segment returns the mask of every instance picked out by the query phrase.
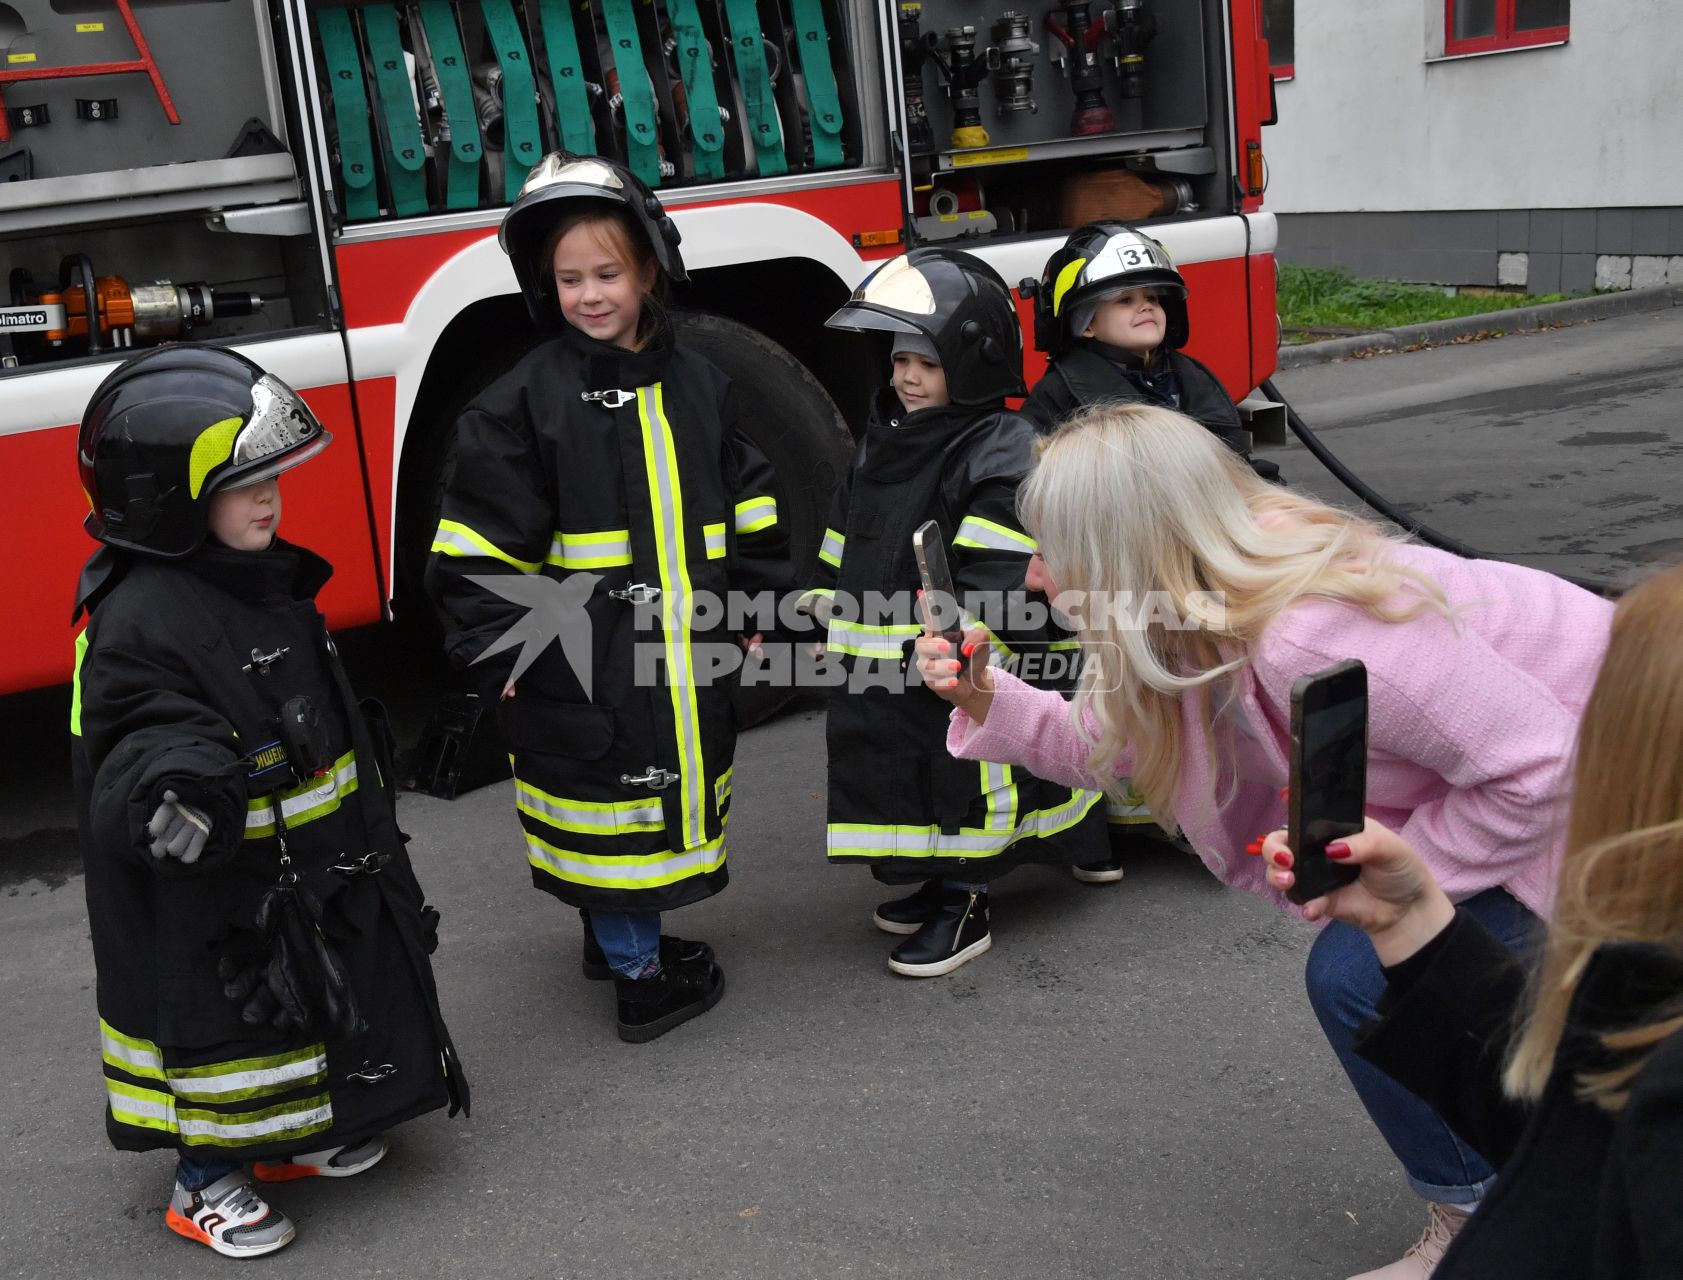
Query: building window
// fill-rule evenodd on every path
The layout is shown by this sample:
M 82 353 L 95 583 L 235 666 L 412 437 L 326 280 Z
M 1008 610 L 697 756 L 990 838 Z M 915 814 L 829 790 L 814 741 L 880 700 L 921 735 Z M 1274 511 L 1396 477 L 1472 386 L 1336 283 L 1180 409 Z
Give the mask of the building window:
M 1264 36 L 1268 42 L 1271 74 L 1277 79 L 1291 79 L 1294 75 L 1294 12 L 1295 0 L 1263 0 Z
M 1564 42 L 1569 36 L 1569 0 L 1445 0 L 1445 53 L 1449 55 L 1476 53 Z

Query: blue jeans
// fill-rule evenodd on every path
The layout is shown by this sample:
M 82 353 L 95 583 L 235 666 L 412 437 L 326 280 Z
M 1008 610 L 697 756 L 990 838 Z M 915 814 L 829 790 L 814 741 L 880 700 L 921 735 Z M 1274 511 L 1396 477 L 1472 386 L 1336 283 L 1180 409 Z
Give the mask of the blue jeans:
M 621 976 L 637 978 L 650 976 L 659 970 L 659 943 L 661 919 L 659 913 L 609 913 L 592 909 L 589 913 L 592 931 L 611 969 Z
M 202 1161 L 186 1154 L 179 1154 L 176 1175 L 177 1182 L 187 1191 L 196 1192 L 241 1168 L 239 1163 L 217 1158 Z
M 1305 977 L 1310 1001 L 1326 1035 L 1365 1108 L 1403 1166 L 1411 1186 L 1425 1199 L 1452 1205 L 1475 1204 L 1493 1183 L 1495 1172 L 1483 1158 L 1463 1143 L 1423 1101 L 1352 1051 L 1356 1031 L 1376 1014 L 1376 1004 L 1386 985 L 1379 961 L 1365 934 L 1352 926 L 1335 922 L 1324 929 L 1310 950 Z M 1526 946 L 1540 925 L 1537 917 L 1503 889 L 1493 887 L 1459 904 L 1513 951 Z

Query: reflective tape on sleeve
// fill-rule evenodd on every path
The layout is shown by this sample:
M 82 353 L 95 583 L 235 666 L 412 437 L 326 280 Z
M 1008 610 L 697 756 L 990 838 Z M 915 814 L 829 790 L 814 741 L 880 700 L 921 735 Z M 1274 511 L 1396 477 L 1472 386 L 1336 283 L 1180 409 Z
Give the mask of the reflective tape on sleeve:
M 845 542 L 844 535 L 826 527 L 818 554 L 819 559 L 837 568 L 840 568 Z
M 1037 550 L 1036 542 L 1025 534 L 1009 527 L 974 515 L 967 515 L 961 523 L 954 540 L 954 546 L 989 549 L 1031 555 Z
M 247 840 L 264 838 L 276 834 L 271 804 L 279 803 L 283 820 L 288 829 L 299 827 L 336 811 L 346 797 L 359 789 L 357 764 L 353 750 L 338 758 L 329 773 L 304 785 L 249 799 L 244 835 Z
M 577 533 L 558 531 L 553 534 L 546 563 L 570 570 L 594 569 L 627 566 L 633 563 L 629 530 L 608 530 L 599 532 Z
M 872 660 L 900 662 L 904 657 L 906 642 L 922 634 L 922 627 L 917 623 L 877 625 L 857 623 L 835 618 L 829 622 L 826 645 L 830 651 Z
M 738 534 L 754 533 L 773 526 L 777 521 L 777 503 L 773 496 L 756 496 L 737 503 L 734 510 L 735 530 Z
M 463 524 L 450 520 L 441 520 L 430 549 L 434 553 L 460 557 L 491 557 L 529 574 L 540 567 L 538 562 L 523 561 L 496 546 L 492 541 Z
M 727 526 L 723 522 L 703 525 L 703 534 L 705 554 L 708 559 L 721 559 L 727 554 Z

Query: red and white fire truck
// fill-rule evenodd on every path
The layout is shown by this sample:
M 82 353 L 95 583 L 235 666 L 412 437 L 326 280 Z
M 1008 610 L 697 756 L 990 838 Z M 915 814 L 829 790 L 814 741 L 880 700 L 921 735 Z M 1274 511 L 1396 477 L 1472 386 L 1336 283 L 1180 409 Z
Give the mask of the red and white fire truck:
M 71 673 L 71 586 L 92 544 L 79 528 L 87 506 L 72 464 L 76 424 L 95 385 L 133 349 L 166 340 L 230 343 L 299 389 L 339 442 L 287 489 L 287 530 L 338 567 L 321 600 L 336 626 L 372 621 L 413 588 L 434 525 L 456 411 L 535 340 L 494 233 L 527 168 L 550 148 L 617 155 L 658 188 L 680 228 L 692 285 L 677 301 L 687 336 L 737 380 L 746 428 L 779 468 L 781 510 L 810 556 L 869 391 L 881 377 L 864 348 L 821 327 L 874 263 L 916 244 L 950 242 L 987 258 L 1009 282 L 1035 276 L 1068 227 L 1101 215 L 1142 222 L 1168 247 L 1191 285 L 1192 347 L 1240 400 L 1275 369 L 1275 222 L 1262 209 L 1261 129 L 1272 109 L 1260 0 L 3 0 L 0 28 L 0 521 L 8 534 L 11 608 L 0 632 L 0 694 L 63 682 Z

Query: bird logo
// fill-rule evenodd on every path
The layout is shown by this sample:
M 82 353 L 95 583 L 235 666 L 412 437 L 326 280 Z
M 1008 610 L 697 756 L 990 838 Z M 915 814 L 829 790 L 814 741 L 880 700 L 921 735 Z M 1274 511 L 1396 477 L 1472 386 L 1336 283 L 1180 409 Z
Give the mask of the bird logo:
M 526 613 L 473 660 L 476 664 L 517 645 L 521 647 L 508 680 L 516 683 L 552 640 L 558 643 L 588 702 L 593 701 L 592 664 L 592 623 L 585 607 L 602 575 L 577 571 L 561 581 L 542 575 L 477 575 L 468 577 L 472 583 L 526 609 Z

